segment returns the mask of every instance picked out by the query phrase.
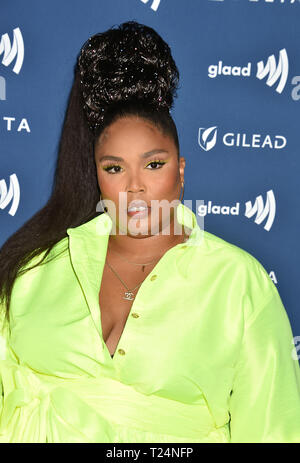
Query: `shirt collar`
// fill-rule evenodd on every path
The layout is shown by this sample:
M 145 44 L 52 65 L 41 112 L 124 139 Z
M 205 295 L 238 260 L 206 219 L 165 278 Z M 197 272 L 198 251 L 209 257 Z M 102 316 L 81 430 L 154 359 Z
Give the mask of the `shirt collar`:
M 105 261 L 109 236 L 114 222 L 106 211 L 87 222 L 77 227 L 66 229 L 70 239 L 69 247 L 72 259 L 76 256 L 76 260 L 82 260 L 92 267 L 94 262 L 95 268 L 98 261 Z M 189 234 L 189 238 L 186 242 L 177 244 L 167 252 L 170 251 L 175 254 L 177 268 L 183 277 L 188 278 L 188 267 L 191 260 L 191 254 L 188 252 L 190 247 L 201 247 L 204 230 L 198 224 L 195 213 L 187 206 L 180 202 L 175 209 L 178 222 L 186 227 Z M 184 248 L 187 252 L 182 252 L 180 248 Z M 89 263 L 87 262 L 86 256 L 88 256 Z

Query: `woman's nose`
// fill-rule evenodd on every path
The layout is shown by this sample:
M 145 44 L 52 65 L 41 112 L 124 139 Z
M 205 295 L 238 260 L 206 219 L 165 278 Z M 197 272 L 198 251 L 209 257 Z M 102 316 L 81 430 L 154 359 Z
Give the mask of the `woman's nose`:
M 137 193 L 135 192 L 145 191 L 145 186 L 140 175 L 135 175 L 131 177 L 128 182 L 127 189 L 128 192 Z

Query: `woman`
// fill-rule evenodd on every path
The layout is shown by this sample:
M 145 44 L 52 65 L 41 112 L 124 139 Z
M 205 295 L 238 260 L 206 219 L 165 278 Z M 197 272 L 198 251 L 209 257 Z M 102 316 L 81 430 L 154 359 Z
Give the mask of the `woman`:
M 0 442 L 298 442 L 300 438 L 300 374 L 298 361 L 293 359 L 291 326 L 276 288 L 259 262 L 245 251 L 201 229 L 192 210 L 183 204 L 185 158 L 180 157 L 177 131 L 170 113 L 178 82 L 178 72 L 168 46 L 153 29 L 132 21 L 90 38 L 80 52 L 63 129 L 53 192 L 48 204 L 3 245 L 1 252 L 2 340 L 0 375 L 2 387 Z M 139 211 L 130 209 L 135 205 L 145 206 Z

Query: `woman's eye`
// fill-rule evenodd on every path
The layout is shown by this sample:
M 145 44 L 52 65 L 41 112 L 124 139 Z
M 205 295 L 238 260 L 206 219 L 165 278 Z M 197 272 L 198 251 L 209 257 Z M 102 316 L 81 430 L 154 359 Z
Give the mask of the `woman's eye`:
M 150 162 L 147 166 L 148 167 L 149 165 L 153 165 L 153 164 L 162 166 L 162 165 L 166 163 L 162 161 L 154 161 Z M 155 169 L 150 169 L 153 170 L 158 170 L 158 168 L 153 168 Z
M 112 166 L 108 166 L 104 168 L 105 171 L 112 174 L 119 173 L 117 172 L 111 172 L 111 169 L 118 168 L 120 168 L 120 166 L 116 165 L 110 165 Z

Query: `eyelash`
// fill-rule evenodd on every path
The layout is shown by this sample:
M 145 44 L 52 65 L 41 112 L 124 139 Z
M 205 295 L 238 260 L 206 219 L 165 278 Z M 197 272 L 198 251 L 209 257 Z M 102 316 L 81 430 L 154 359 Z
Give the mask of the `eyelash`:
M 113 172 L 115 173 L 109 172 L 109 169 L 111 169 L 115 167 L 121 167 L 118 165 L 114 164 L 104 167 L 103 169 L 110 174 L 114 175 L 121 172 Z M 164 165 L 167 162 L 158 160 L 154 160 L 150 162 L 149 162 L 146 167 L 152 164 Z M 160 168 L 150 169 L 151 170 L 158 170 L 162 167 L 158 167 Z

